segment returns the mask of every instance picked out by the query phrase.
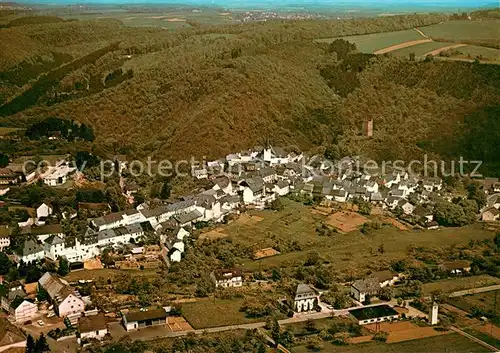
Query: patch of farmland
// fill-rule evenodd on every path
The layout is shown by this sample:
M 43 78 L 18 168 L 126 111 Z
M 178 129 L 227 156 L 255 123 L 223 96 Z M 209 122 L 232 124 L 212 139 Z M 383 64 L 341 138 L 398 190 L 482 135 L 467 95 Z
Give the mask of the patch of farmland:
M 438 42 L 427 42 L 429 43 L 424 43 L 413 46 L 400 49 L 391 52 L 390 54 L 394 56 L 403 57 L 408 57 L 410 53 L 414 52 L 416 56 L 422 56 L 429 52 L 434 50 L 452 45 L 452 43 Z
M 497 41 L 500 36 L 500 21 L 498 20 L 472 21 L 464 20 L 459 20 L 455 21 L 448 21 L 433 25 L 420 28 L 421 31 L 435 40 L 439 38 L 454 41 L 466 40 L 493 41 L 499 42 Z
M 492 48 L 472 45 L 467 45 L 467 46 L 456 49 L 463 54 L 453 56 L 453 58 L 469 59 L 473 59 L 477 57 L 481 59 L 489 61 L 500 62 L 500 50 Z
M 342 37 L 343 39 L 356 44 L 358 51 L 366 53 L 372 53 L 378 50 L 389 47 L 406 42 L 424 39 L 417 31 L 412 29 L 401 31 L 389 32 L 361 35 Z M 339 38 L 326 38 L 315 40 L 318 42 L 330 43 Z

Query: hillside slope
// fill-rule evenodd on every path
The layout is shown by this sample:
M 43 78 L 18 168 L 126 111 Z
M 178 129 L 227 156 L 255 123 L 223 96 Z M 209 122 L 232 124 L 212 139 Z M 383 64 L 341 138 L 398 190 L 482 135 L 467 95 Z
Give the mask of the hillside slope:
M 185 158 L 192 156 L 214 158 L 229 152 L 262 143 L 267 138 L 277 144 L 305 149 L 338 143 L 345 152 L 366 154 L 378 159 L 415 157 L 427 152 L 450 156 L 460 152 L 461 133 L 466 117 L 494 104 L 500 95 L 499 66 L 449 62 L 410 62 L 405 59 L 352 55 L 345 59 L 325 44 L 313 42 L 313 38 L 328 37 L 406 28 L 435 22 L 439 17 L 402 17 L 382 19 L 328 22 L 317 21 L 264 23 L 196 29 L 169 33 L 156 29 L 131 29 L 112 23 L 71 39 L 61 38 L 61 25 L 78 32 L 90 23 L 49 23 L 44 33 L 37 33 L 34 25 L 14 28 L 37 43 L 50 43 L 49 47 L 74 58 L 58 68 L 50 68 L 42 78 L 33 78 L 28 84 L 19 82 L 20 75 L 7 74 L 11 67 L 0 76 L 15 88 L 0 110 L 0 125 L 25 126 L 34 121 L 50 116 L 72 119 L 92 125 L 96 133 L 95 150 L 104 154 L 125 152 L 138 156 Z M 375 136 L 370 141 L 359 137 L 361 123 L 368 119 L 375 120 Z

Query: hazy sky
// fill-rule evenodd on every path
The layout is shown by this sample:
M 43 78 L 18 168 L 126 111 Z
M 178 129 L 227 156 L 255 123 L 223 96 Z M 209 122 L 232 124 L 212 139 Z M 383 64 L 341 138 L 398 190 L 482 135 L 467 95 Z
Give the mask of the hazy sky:
M 214 5 L 232 7 L 236 6 L 241 7 L 249 7 L 270 6 L 275 7 L 296 5 L 294 6 L 313 7 L 337 7 L 341 8 L 346 6 L 363 7 L 389 8 L 394 7 L 416 7 L 433 8 L 444 7 L 456 9 L 465 8 L 475 8 L 487 6 L 491 7 L 495 7 L 495 0 L 395 0 L 343 0 L 339 1 L 335 0 L 17 0 L 21 3 L 60 4 L 161 4 L 180 4 L 203 5 Z

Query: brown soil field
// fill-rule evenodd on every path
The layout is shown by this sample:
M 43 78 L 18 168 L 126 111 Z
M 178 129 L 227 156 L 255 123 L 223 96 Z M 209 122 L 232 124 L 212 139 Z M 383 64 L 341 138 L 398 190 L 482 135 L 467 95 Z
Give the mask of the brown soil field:
M 376 55 L 388 53 L 396 50 L 401 49 L 408 47 L 414 46 L 420 44 L 430 42 L 432 42 L 432 39 L 421 39 L 419 40 L 409 41 L 392 46 L 381 49 L 374 52 Z
M 410 322 L 406 321 L 402 321 L 404 322 L 397 322 L 393 323 L 383 322 L 378 324 L 378 328 L 377 329 L 377 324 L 369 324 L 364 326 L 371 331 L 376 332 L 377 330 L 386 332 L 390 333 L 391 332 L 404 331 L 411 330 L 417 328 L 417 326 L 416 326 Z
M 182 317 L 169 317 L 168 316 L 167 321 L 168 326 L 172 332 L 184 331 L 189 330 L 193 330 L 193 329 L 189 323 Z
M 337 212 L 329 216 L 325 222 L 328 225 L 330 225 L 340 230 L 341 232 L 348 233 L 357 229 L 357 227 L 363 224 L 367 221 L 367 218 L 361 215 L 354 212 L 343 211 Z
M 199 239 L 203 240 L 204 239 L 208 239 L 210 240 L 223 238 L 229 236 L 221 231 L 224 229 L 220 228 L 217 228 L 210 231 L 200 234 Z
M 280 254 L 280 252 L 272 248 L 264 248 L 266 249 L 261 249 L 256 251 L 254 254 L 254 259 L 259 259 L 263 258 Z
M 384 217 L 380 219 L 383 220 L 381 221 L 392 224 L 394 226 L 400 230 L 404 231 L 409 229 L 407 227 L 402 223 L 392 218 L 388 217 Z
M 497 326 L 490 323 L 486 323 L 486 324 L 474 327 L 474 330 L 484 333 L 498 340 L 500 340 L 500 328 Z
M 236 224 L 243 224 L 250 225 L 255 224 L 263 220 L 265 218 L 258 216 L 253 215 L 245 214 L 246 213 L 242 214 L 233 222 Z

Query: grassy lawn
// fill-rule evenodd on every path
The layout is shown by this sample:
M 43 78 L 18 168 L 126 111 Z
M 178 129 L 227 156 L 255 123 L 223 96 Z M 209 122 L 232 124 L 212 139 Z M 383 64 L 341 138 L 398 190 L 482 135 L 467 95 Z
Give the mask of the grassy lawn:
M 390 344 L 376 342 L 364 343 L 354 345 L 342 346 L 336 346 L 329 343 L 325 343 L 323 352 L 362 353 L 389 353 L 412 352 L 430 352 L 434 353 L 443 352 L 463 353 L 478 352 L 490 352 L 486 348 L 455 333 L 440 336 Z M 305 347 L 301 346 L 291 349 L 292 353 L 305 353 L 311 351 Z
M 469 20 L 459 20 L 455 21 L 448 21 L 433 25 L 420 28 L 425 34 L 435 39 L 439 38 L 442 39 L 448 39 L 453 41 L 468 40 L 483 40 L 494 39 L 498 40 L 500 21 L 496 20 L 468 21 Z
M 492 311 L 495 309 L 496 316 L 500 316 L 500 296 L 498 291 L 490 291 L 492 292 L 487 292 L 470 295 L 448 299 L 450 303 L 458 308 L 463 310 L 469 312 L 471 311 L 473 307 L 477 307 L 481 309 L 486 312 Z M 497 304 L 495 308 L 495 296 L 497 300 Z
M 399 31 L 352 36 L 343 37 L 341 38 L 356 44 L 358 51 L 366 53 L 372 53 L 378 50 L 405 42 L 415 40 L 424 39 L 419 33 L 412 29 L 409 30 Z M 326 38 L 322 39 L 318 39 L 317 42 L 324 42 L 329 43 L 339 38 Z
M 430 294 L 432 291 L 440 289 L 445 292 L 451 292 L 474 288 L 487 286 L 496 284 L 500 284 L 500 279 L 489 275 L 477 275 L 479 276 L 461 277 L 452 279 L 448 279 L 435 282 L 431 283 L 427 283 L 422 286 L 423 294 Z
M 255 322 L 265 321 L 265 318 L 247 318 L 244 312 L 240 312 L 240 308 L 243 306 L 245 299 L 236 299 L 230 300 L 216 299 L 214 303 L 213 298 L 195 302 L 182 304 L 182 314 L 186 320 L 190 323 L 193 328 L 198 329 L 221 326 L 245 324 Z
M 317 251 L 325 261 L 334 262 L 339 271 L 361 271 L 365 268 L 372 266 L 378 266 L 382 262 L 406 256 L 406 250 L 409 245 L 420 246 L 448 246 L 456 244 L 465 244 L 473 239 L 480 240 L 493 237 L 493 233 L 483 229 L 478 225 L 474 225 L 460 228 L 443 228 L 434 231 L 420 230 L 402 231 L 394 227 L 386 226 L 368 236 L 356 231 L 346 234 L 336 234 L 332 236 L 319 236 L 316 232 L 316 227 L 323 222 L 326 216 L 311 213 L 311 208 L 287 199 L 283 199 L 285 209 L 279 212 L 269 211 L 253 212 L 263 220 L 246 224 L 237 221 L 221 228 L 221 232 L 227 234 L 232 241 L 257 250 L 266 247 L 274 247 L 283 254 L 254 261 L 250 259 L 244 260 L 244 268 L 254 270 L 260 268 L 264 269 L 276 266 L 292 265 L 304 261 L 310 251 Z M 377 253 L 380 244 L 384 245 L 385 252 L 381 254 Z M 298 246 L 293 246 L 294 240 Z

